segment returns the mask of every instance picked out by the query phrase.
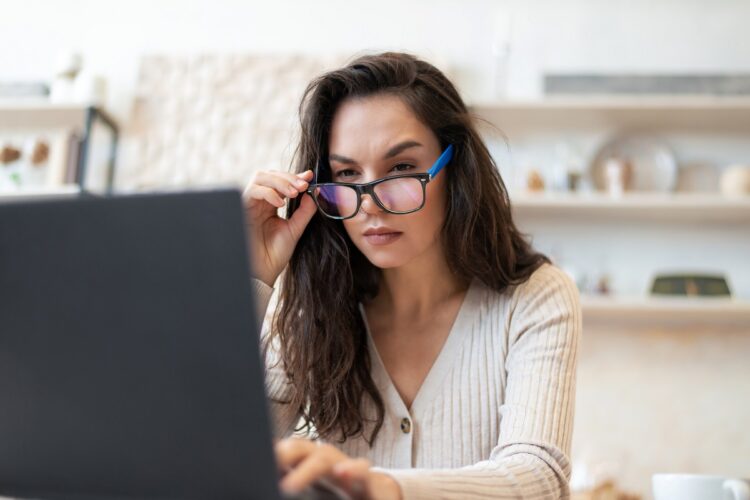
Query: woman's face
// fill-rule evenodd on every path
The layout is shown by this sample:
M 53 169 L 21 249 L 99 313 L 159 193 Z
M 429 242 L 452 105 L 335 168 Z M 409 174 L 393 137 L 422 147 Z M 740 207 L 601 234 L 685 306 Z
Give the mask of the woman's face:
M 439 141 L 432 131 L 420 121 L 401 99 L 392 95 L 377 95 L 372 97 L 345 100 L 340 106 L 333 119 L 329 147 L 333 182 L 365 183 L 388 176 L 427 171 L 441 154 Z M 361 209 L 353 218 L 342 221 L 347 233 L 358 249 L 376 266 L 383 269 L 403 266 L 428 251 L 435 251 L 440 243 L 440 231 L 445 218 L 446 194 L 445 171 L 427 183 L 425 205 L 421 210 L 405 215 L 390 214 L 382 210 L 369 195 L 363 195 Z

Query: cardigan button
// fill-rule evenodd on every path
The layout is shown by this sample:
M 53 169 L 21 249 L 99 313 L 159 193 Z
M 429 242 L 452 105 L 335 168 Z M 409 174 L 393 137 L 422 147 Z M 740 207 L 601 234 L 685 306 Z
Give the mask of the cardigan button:
M 404 434 L 408 434 L 410 432 L 411 428 L 411 423 L 409 419 L 407 418 L 403 418 L 400 423 L 400 426 L 401 430 Z

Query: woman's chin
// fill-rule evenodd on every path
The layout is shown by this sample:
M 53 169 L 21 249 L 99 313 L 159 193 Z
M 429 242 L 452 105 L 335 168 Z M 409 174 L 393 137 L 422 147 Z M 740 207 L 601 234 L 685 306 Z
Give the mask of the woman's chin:
M 411 258 L 402 251 L 399 252 L 392 249 L 364 249 L 367 250 L 362 252 L 369 261 L 375 266 L 381 269 L 387 269 L 400 267 L 406 264 Z

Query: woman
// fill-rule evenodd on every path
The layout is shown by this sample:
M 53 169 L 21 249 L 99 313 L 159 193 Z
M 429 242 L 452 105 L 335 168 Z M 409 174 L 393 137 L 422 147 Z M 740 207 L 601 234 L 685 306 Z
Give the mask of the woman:
M 296 173 L 259 172 L 246 190 L 256 290 L 265 311 L 277 278 L 283 273 L 277 309 L 266 342 L 267 382 L 279 437 L 288 437 L 299 423 L 317 439 L 281 439 L 276 446 L 277 459 L 287 472 L 281 488 L 295 492 L 322 477 L 332 478 L 348 490 L 376 499 L 562 498 L 568 496 L 576 355 L 581 326 L 577 292 L 571 280 L 530 247 L 513 223 L 507 192 L 495 165 L 454 86 L 432 65 L 406 54 L 387 53 L 359 58 L 344 68 L 322 75 L 308 86 L 300 107 L 301 136 L 295 159 Z M 277 216 L 277 209 L 289 202 L 286 219 Z

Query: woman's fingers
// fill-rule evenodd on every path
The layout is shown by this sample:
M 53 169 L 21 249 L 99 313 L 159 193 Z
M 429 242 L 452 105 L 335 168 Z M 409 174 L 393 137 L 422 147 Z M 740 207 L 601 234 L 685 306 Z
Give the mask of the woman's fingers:
M 309 169 L 301 173 L 292 173 L 281 171 L 260 171 L 259 174 L 268 174 L 282 177 L 292 184 L 299 180 L 302 180 L 308 182 L 312 180 L 313 174 L 312 170 Z
M 284 477 L 281 482 L 281 489 L 290 493 L 295 492 L 299 492 L 320 478 L 329 475 L 335 460 L 332 454 L 321 451 L 315 451 L 307 457 Z
M 334 475 L 338 478 L 349 480 L 365 480 L 371 466 L 370 461 L 364 458 L 358 458 L 356 459 L 349 459 L 335 464 L 333 471 Z
M 369 460 L 362 458 L 356 459 L 348 459 L 335 464 L 332 471 L 337 482 L 354 498 L 364 498 L 366 491 L 366 484 L 371 465 Z
M 317 445 L 310 440 L 294 438 L 289 438 L 278 441 L 275 446 L 275 455 L 280 468 L 283 469 L 293 467 L 313 451 Z
M 352 459 L 333 446 L 325 444 L 320 445 L 308 440 L 291 438 L 278 442 L 275 447 L 277 459 L 281 468 L 289 471 L 281 480 L 281 487 L 285 492 L 294 493 L 302 490 L 314 482 L 329 476 L 354 499 L 375 498 L 393 499 L 400 498 L 400 486 L 389 476 L 372 472 L 370 461 L 364 458 Z
M 255 276 L 270 285 L 274 283 L 276 279 L 288 262 L 298 241 L 315 212 L 314 200 L 305 200 L 309 196 L 304 196 L 291 218 L 286 220 L 278 214 L 278 209 L 284 207 L 287 198 L 296 197 L 305 192 L 314 176 L 313 171 L 309 170 L 298 174 L 282 172 L 257 172 L 243 194 L 243 200 L 248 228 L 253 237 L 249 240 Z
M 295 442 L 282 442 L 277 447 L 277 458 L 282 467 L 295 467 L 286 474 L 280 483 L 283 491 L 292 492 L 300 491 L 318 479 L 330 474 L 335 463 L 346 459 L 345 455 L 330 445 L 317 445 L 309 441 L 305 442 L 294 440 Z
M 281 195 L 274 189 L 270 187 L 260 185 L 256 185 L 249 188 L 248 195 L 251 200 L 263 200 L 278 208 L 283 207 L 285 203 Z
M 300 204 L 289 219 L 288 221 L 290 230 L 295 241 L 299 240 L 307 225 L 316 212 L 318 207 L 310 196 L 303 196 L 300 202 Z
M 300 174 L 288 174 L 291 176 L 291 180 L 290 184 L 297 190 L 297 193 L 304 193 L 307 189 L 311 180 L 314 176 L 312 170 L 308 170 Z M 296 196 L 297 194 L 293 195 Z
M 258 172 L 255 177 L 254 183 L 260 185 L 275 188 L 278 193 L 287 197 L 296 197 L 299 193 L 304 191 L 308 187 L 308 182 L 306 178 L 297 176 L 286 172 Z
M 314 177 L 313 172 L 313 171 L 309 169 L 299 174 L 293 174 L 296 176 L 303 179 L 308 182 L 312 181 L 313 177 Z
M 257 172 L 245 191 L 245 197 L 251 200 L 261 200 L 265 199 L 276 206 L 281 206 L 269 200 L 267 193 L 269 189 L 274 190 L 282 201 L 286 198 L 292 198 L 298 196 L 300 192 L 304 192 L 307 188 L 308 184 L 308 178 L 311 178 L 312 171 L 307 171 L 311 173 L 305 175 L 301 174 L 297 175 L 281 172 Z

